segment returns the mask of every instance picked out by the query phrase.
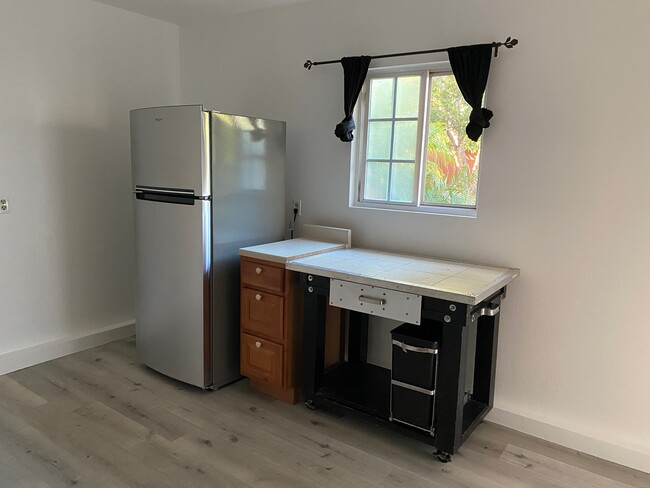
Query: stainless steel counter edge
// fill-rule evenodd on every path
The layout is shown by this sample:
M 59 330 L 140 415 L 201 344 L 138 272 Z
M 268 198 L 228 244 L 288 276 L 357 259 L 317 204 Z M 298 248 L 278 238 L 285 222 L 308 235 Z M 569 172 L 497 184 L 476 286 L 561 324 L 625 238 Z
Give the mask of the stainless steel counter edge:
M 477 305 L 492 294 L 513 281 L 519 274 L 519 269 L 515 268 L 509 269 L 502 278 L 491 283 L 488 287 L 483 289 L 479 294 L 470 296 L 428 288 L 404 284 L 397 282 L 344 273 L 325 268 L 290 262 L 288 262 L 286 269 L 293 271 L 311 274 L 325 277 L 332 278 L 400 291 L 471 305 Z

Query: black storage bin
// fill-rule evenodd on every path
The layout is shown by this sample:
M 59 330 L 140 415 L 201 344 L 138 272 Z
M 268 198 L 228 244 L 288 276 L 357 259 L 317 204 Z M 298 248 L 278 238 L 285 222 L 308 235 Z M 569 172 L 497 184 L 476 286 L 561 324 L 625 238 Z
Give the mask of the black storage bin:
M 427 431 L 431 430 L 433 422 L 434 396 L 429 395 L 393 384 L 391 386 L 391 420 L 407 424 Z
M 408 350 L 408 346 L 437 351 L 439 332 L 436 326 L 430 326 L 407 324 L 403 324 L 391 331 L 393 344 L 392 349 L 392 379 L 428 390 L 434 390 L 436 359 L 436 354 L 429 352 L 417 352 Z M 405 344 L 405 348 L 395 343 Z
M 398 421 L 424 430 L 431 431 L 433 423 L 436 375 L 440 330 L 434 325 L 423 325 L 404 324 L 391 331 L 392 339 L 391 420 Z

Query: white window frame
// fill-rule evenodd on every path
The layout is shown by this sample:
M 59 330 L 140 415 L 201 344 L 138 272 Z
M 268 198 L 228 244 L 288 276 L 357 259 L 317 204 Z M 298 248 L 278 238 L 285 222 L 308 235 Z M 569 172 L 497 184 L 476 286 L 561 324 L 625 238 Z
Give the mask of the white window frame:
M 394 66 L 371 68 L 360 95 L 355 110 L 355 117 L 357 128 L 356 136 L 352 143 L 350 181 L 350 207 L 354 208 L 371 209 L 432 214 L 476 218 L 478 210 L 478 186 L 480 186 L 480 166 L 478 176 L 476 206 L 468 206 L 425 203 L 421 201 L 424 190 L 425 180 L 424 172 L 421 167 L 423 163 L 422 156 L 427 137 L 430 97 L 430 75 L 446 75 L 452 73 L 450 65 L 448 61 L 401 66 Z M 418 113 L 418 134 L 421 142 L 416 149 L 414 192 L 414 203 L 391 202 L 363 199 L 363 187 L 365 180 L 366 158 L 370 87 L 370 80 L 376 78 L 402 76 L 407 75 L 421 75 L 420 92 L 421 101 Z M 484 135 L 481 135 L 481 159 L 484 152 Z M 388 191 L 390 192 L 390 173 L 389 171 Z

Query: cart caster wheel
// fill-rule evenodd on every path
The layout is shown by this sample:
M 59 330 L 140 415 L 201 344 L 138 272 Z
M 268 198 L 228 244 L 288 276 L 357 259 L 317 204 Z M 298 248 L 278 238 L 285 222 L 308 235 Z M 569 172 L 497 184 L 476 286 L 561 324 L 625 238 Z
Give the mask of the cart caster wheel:
M 304 402 L 304 403 L 307 408 L 311 410 L 316 410 L 317 408 L 313 401 L 314 400 L 308 400 Z
M 433 453 L 438 459 L 440 462 L 444 463 L 448 463 L 452 461 L 452 458 L 450 454 L 445 452 L 441 451 L 438 450 Z

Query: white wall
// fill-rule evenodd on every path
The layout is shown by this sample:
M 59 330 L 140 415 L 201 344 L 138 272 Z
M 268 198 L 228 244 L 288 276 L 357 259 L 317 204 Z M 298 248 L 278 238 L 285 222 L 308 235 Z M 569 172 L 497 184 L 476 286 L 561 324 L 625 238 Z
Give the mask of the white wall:
M 128 333 L 134 318 L 134 259 L 130 185 L 129 110 L 137 107 L 178 102 L 180 90 L 178 26 L 85 0 L 24 0 L 0 2 L 0 97 L 0 196 L 10 198 L 10 214 L 0 215 L 0 373 L 92 344 L 88 337 L 99 332 L 98 341 L 113 338 L 115 333 Z
M 494 420 L 616 461 L 650 471 L 650 332 L 646 309 L 650 288 L 649 164 L 646 143 L 650 102 L 647 95 L 650 70 L 648 59 L 650 4 L 644 0 L 613 1 L 601 0 L 546 1 L 331 0 L 245 14 L 181 29 L 181 65 L 184 102 L 202 102 L 216 109 L 288 120 L 288 198 L 303 199 L 303 222 L 352 227 L 354 245 L 521 268 L 521 276 L 512 285 L 502 313 Z M 489 106 L 496 114 L 484 138 L 478 219 L 467 219 L 348 208 L 350 146 L 339 142 L 332 133 L 342 116 L 343 76 L 340 66 L 320 66 L 309 72 L 301 66 L 306 59 L 323 60 L 349 55 L 417 50 L 504 39 L 509 35 L 520 38 L 520 45 L 494 60 L 489 87 Z

